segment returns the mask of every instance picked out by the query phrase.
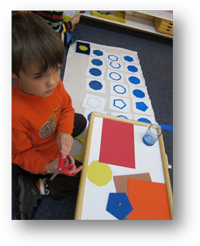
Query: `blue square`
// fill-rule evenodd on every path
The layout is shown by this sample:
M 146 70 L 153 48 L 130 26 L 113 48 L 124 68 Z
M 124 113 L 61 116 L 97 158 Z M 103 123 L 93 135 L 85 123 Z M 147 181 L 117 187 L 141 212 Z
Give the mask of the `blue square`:
M 133 209 L 126 193 L 110 193 L 109 196 L 106 210 L 118 219 L 121 220 L 123 220 Z

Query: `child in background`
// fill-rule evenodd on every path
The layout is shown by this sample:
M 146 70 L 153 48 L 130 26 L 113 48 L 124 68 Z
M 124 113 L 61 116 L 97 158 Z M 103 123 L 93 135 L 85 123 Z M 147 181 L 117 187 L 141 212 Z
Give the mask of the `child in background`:
M 81 35 L 81 31 L 77 28 L 74 29 L 73 32 L 70 31 L 75 24 L 79 23 L 81 14 L 77 15 L 76 15 L 68 22 L 64 22 L 63 19 L 63 15 L 64 11 L 31 11 L 34 13 L 39 15 L 57 32 L 61 34 L 61 38 L 64 44 L 67 45 L 65 44 L 69 45 L 78 39 Z
M 64 59 L 64 46 L 61 40 L 55 31 L 39 16 L 33 13 L 21 14 L 17 13 L 12 15 L 12 76 L 17 79 L 12 88 L 12 162 L 25 170 L 27 175 L 19 175 L 18 181 L 20 189 L 19 200 L 20 201 L 18 219 L 31 219 L 35 208 L 42 195 L 49 194 L 55 199 L 61 198 L 77 192 L 82 167 L 80 162 L 76 161 L 70 156 L 69 158 L 74 167 L 68 172 L 77 174 L 72 177 L 62 174 L 58 175 L 51 182 L 49 172 L 58 168 L 59 162 L 59 153 L 62 153 L 63 157 L 70 154 L 71 149 L 73 145 L 73 137 L 80 135 L 86 126 L 86 119 L 81 115 L 74 112 L 70 96 L 66 91 L 60 78 L 60 68 Z M 69 166 L 69 160 L 64 164 Z

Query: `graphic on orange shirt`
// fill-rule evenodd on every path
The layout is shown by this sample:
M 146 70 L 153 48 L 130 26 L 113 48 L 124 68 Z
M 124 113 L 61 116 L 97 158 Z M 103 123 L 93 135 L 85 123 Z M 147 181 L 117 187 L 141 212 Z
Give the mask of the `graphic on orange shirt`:
M 55 109 L 51 115 L 50 114 L 49 121 L 46 122 L 42 127 L 40 131 L 40 137 L 46 137 L 52 134 L 54 130 L 57 126 L 60 115 L 61 109 L 61 107 L 60 107 L 56 109 Z

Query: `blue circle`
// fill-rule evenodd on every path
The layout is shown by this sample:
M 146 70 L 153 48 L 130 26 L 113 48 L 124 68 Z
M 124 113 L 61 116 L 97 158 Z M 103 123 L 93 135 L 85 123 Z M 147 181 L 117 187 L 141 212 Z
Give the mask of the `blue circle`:
M 95 80 L 91 81 L 89 84 L 90 88 L 91 88 L 95 90 L 101 90 L 103 86 L 99 81 Z
M 111 79 L 115 80 L 116 81 L 120 80 L 121 79 L 121 75 L 115 72 L 111 72 L 109 75 Z M 112 75 L 113 74 L 117 74 L 119 76 L 117 80 L 117 78 L 113 78 Z
M 92 74 L 94 76 L 100 76 L 102 74 L 101 70 L 100 70 L 96 68 L 92 68 L 89 70 L 90 74 Z
M 136 78 L 138 77 L 131 76 L 130 78 L 129 76 L 129 81 L 133 84 L 140 84 L 140 79 Z
M 138 71 L 138 68 L 132 65 L 130 65 L 126 68 L 131 72 L 133 72 L 133 73 Z
M 117 61 L 118 59 L 118 57 L 114 55 L 108 55 L 108 59 L 112 60 L 113 61 Z
M 115 62 L 110 62 L 110 66 L 114 68 L 119 69 L 121 67 L 120 63 L 117 63 L 118 66 L 113 66 L 113 63 Z

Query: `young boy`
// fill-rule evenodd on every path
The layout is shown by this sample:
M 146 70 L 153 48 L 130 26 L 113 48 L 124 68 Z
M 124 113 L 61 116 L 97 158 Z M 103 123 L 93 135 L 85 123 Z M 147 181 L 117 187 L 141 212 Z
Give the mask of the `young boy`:
M 33 216 L 33 212 L 42 195 L 50 193 L 53 198 L 56 199 L 69 195 L 77 191 L 79 183 L 80 172 L 82 168 L 81 163 L 75 160 L 70 156 L 69 159 L 74 167 L 68 172 L 77 174 L 73 177 L 62 174 L 57 176 L 51 181 L 49 173 L 58 168 L 59 164 L 59 152 L 64 159 L 69 154 L 73 145 L 73 137 L 78 136 L 85 129 L 86 123 L 86 119 L 81 114 L 75 114 L 69 94 L 65 90 L 62 82 L 60 78 L 60 68 L 63 62 L 64 56 L 64 46 L 58 34 L 39 16 L 32 13 L 27 14 L 13 14 L 12 19 L 12 76 L 18 80 L 13 84 L 12 91 L 12 162 L 28 172 L 26 176 L 20 175 L 18 180 L 20 188 L 19 201 L 19 214 L 18 218 L 25 219 L 29 219 Z M 67 160 L 65 165 L 69 165 L 69 160 Z M 37 175 L 42 175 L 39 180 Z

